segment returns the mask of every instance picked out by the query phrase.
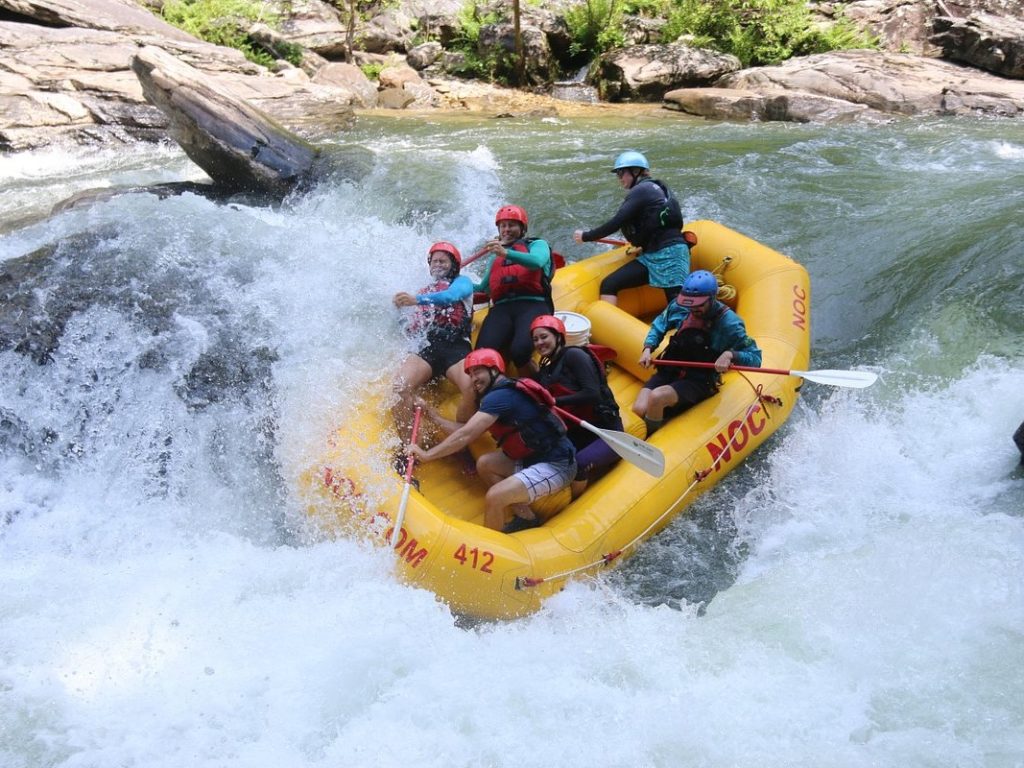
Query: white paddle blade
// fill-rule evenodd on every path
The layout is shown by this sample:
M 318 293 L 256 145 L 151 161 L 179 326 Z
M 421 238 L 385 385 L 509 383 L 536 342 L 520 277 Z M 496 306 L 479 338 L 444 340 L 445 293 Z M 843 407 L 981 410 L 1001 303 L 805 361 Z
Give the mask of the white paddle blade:
M 396 547 L 400 538 L 400 534 L 409 500 L 412 483 L 406 482 L 403 489 L 401 500 L 392 533 L 390 544 L 392 548 Z
M 865 388 L 875 383 L 877 379 L 877 374 L 871 372 L 848 370 L 827 370 L 805 371 L 791 370 L 791 374 L 813 382 L 835 386 L 854 388 Z
M 623 432 L 603 429 L 596 427 L 588 422 L 581 420 L 580 425 L 597 435 L 603 440 L 620 456 L 654 477 L 660 477 L 664 474 L 665 462 L 664 455 L 659 449 L 632 435 Z

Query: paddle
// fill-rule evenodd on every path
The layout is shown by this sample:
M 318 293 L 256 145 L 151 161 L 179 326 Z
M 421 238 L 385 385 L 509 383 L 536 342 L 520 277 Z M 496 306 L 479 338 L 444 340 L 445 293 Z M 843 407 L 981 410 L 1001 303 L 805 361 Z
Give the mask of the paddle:
M 630 244 L 625 240 L 618 239 L 612 238 L 600 238 L 590 242 L 595 242 L 599 243 L 612 245 L 617 246 L 624 246 Z
M 806 371 L 778 369 L 731 365 L 729 370 L 743 371 L 756 373 L 777 374 L 794 376 L 818 383 L 834 386 L 854 388 L 864 388 L 873 384 L 877 379 L 877 374 L 869 372 L 848 370 L 828 370 Z M 653 360 L 655 365 L 664 366 L 714 369 L 714 363 L 662 360 Z
M 472 263 L 480 258 L 490 251 L 485 247 L 462 261 L 461 267 L 465 268 L 464 267 Z
M 627 433 L 599 428 L 561 408 L 553 406 L 554 410 L 560 415 L 571 420 L 601 438 L 607 444 L 620 456 L 654 477 L 660 477 L 664 474 L 665 461 L 662 452 L 655 447 Z
M 551 250 L 552 265 L 556 270 L 566 266 L 566 263 L 563 256 L 559 253 Z M 487 247 L 478 251 L 463 261 L 461 266 L 464 267 L 472 263 L 490 251 Z
M 415 458 L 411 454 L 408 458 L 405 472 L 403 493 L 393 529 L 390 544 L 392 548 L 397 546 L 401 529 L 403 524 L 412 485 L 412 475 L 415 462 Z M 416 444 L 422 413 L 422 407 L 416 407 L 411 436 L 411 444 Z

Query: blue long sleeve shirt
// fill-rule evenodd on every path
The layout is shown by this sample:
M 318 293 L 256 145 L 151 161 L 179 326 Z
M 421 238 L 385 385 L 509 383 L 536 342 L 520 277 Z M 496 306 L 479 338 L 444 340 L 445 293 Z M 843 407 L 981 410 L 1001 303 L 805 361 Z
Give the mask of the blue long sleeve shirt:
M 446 290 L 429 293 L 423 293 L 416 296 L 417 304 L 424 305 L 455 304 L 471 296 L 474 290 L 473 283 L 468 277 L 459 275 L 452 281 Z

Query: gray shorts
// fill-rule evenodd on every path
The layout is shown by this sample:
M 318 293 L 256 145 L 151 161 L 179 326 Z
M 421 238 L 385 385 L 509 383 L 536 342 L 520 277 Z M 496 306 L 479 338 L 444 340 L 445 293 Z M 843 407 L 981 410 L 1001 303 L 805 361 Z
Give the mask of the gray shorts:
M 567 462 L 542 462 L 525 467 L 517 462 L 515 476 L 522 482 L 528 491 L 529 501 L 532 502 L 539 498 L 553 494 L 568 486 L 575 477 L 577 469 L 576 462 L 572 460 Z

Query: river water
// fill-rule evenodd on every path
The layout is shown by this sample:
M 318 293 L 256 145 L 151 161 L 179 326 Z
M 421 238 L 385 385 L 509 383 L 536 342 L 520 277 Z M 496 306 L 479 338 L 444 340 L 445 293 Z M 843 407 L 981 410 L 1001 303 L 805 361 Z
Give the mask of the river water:
M 374 160 L 356 180 L 331 179 L 277 207 L 133 193 L 38 219 L 51 205 L 83 189 L 203 178 L 177 149 L 37 153 L 0 157 L 0 260 L 42 252 L 16 290 L 35 299 L 34 344 L 0 352 L 0 765 L 9 768 L 348 766 L 1020 766 L 1024 764 L 1024 481 L 1011 436 L 1024 414 L 1024 122 L 920 120 L 873 127 L 720 124 L 645 113 L 587 119 L 367 118 L 337 142 Z M 571 230 L 603 222 L 621 199 L 609 160 L 624 148 L 640 148 L 681 198 L 687 219 L 714 218 L 805 263 L 812 279 L 812 368 L 862 368 L 881 375 L 867 391 L 808 385 L 790 421 L 754 458 L 623 566 L 598 580 L 572 584 L 535 616 L 512 623 L 467 625 L 428 594 L 395 582 L 388 551 L 327 537 L 305 526 L 296 478 L 317 455 L 342 406 L 402 354 L 390 294 L 424 283 L 426 245 L 444 237 L 470 252 L 491 233 L 495 208 L 512 201 L 529 209 L 532 229 L 574 260 L 598 249 L 571 243 Z

